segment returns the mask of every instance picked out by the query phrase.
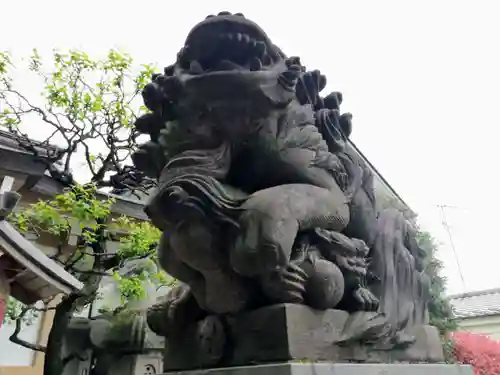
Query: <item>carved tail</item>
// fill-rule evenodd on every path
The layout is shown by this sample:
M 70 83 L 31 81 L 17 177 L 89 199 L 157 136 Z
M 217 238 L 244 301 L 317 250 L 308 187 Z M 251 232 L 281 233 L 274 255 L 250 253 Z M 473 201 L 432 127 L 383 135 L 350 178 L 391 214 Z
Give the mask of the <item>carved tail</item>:
M 385 314 L 394 331 L 406 331 L 417 325 L 427 324 L 427 310 L 428 293 L 426 289 L 428 285 L 424 275 L 419 272 L 415 257 L 405 245 L 405 240 L 409 229 L 408 224 L 402 213 L 396 210 L 390 209 L 381 212 L 377 221 L 377 233 L 371 253 L 372 260 L 371 267 L 373 271 L 380 279 L 379 284 L 375 286 L 373 291 L 380 300 L 380 308 Z

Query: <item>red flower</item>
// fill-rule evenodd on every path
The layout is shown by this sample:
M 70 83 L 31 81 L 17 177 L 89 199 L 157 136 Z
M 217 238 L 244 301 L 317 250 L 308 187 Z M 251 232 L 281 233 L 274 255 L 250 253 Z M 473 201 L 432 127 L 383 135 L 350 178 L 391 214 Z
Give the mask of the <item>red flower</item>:
M 469 364 L 473 366 L 475 375 L 500 375 L 500 342 L 494 340 L 482 335 L 465 332 L 457 332 L 452 335 L 452 340 L 454 341 L 453 352 L 457 361 L 463 364 Z

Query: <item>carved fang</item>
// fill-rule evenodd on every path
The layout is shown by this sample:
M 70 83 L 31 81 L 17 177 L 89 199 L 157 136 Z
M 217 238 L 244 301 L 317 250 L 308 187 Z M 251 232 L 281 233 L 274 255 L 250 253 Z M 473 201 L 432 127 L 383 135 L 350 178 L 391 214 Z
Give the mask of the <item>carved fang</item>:
M 189 71 L 192 74 L 202 74 L 204 70 L 203 69 L 203 68 L 199 62 L 195 60 L 193 60 L 192 62 L 191 60 Z
M 256 57 L 255 57 L 251 60 L 250 65 L 250 70 L 253 71 L 258 71 L 262 70 L 262 63 L 260 59 Z

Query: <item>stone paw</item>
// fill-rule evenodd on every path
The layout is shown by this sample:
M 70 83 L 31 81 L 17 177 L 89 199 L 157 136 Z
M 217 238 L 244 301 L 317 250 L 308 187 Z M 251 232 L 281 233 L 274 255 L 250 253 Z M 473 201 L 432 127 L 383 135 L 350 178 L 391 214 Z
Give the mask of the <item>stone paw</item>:
M 265 275 L 261 279 L 261 284 L 263 291 L 273 303 L 302 303 L 304 299 L 305 285 L 309 275 L 300 267 L 294 264 L 289 264 L 287 267 L 277 270 Z
M 147 312 L 147 323 L 152 331 L 161 336 L 169 336 L 174 331 L 176 327 L 184 326 L 185 314 L 185 308 L 194 297 L 193 296 L 190 288 L 184 284 L 179 284 L 172 289 L 165 297 L 163 301 L 150 307 Z
M 379 306 L 379 300 L 375 297 L 371 291 L 366 288 L 360 287 L 353 292 L 353 297 L 358 305 L 360 310 L 365 311 L 376 311 Z
M 219 362 L 223 355 L 226 344 L 226 333 L 220 317 L 213 315 L 207 317 L 198 323 L 197 332 L 197 342 L 199 350 L 198 349 L 200 364 L 207 366 L 215 365 Z

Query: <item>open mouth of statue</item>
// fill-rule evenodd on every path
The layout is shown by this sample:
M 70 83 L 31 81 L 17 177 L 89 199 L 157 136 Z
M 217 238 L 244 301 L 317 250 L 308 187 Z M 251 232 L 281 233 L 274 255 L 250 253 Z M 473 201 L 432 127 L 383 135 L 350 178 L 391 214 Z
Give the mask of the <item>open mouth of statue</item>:
M 216 72 L 246 70 L 253 71 L 265 70 L 281 57 L 279 53 L 269 40 L 267 36 L 257 25 L 241 16 L 226 16 L 209 17 L 192 30 L 187 39 L 184 47 L 179 54 L 179 61 L 182 69 L 193 75 Z

